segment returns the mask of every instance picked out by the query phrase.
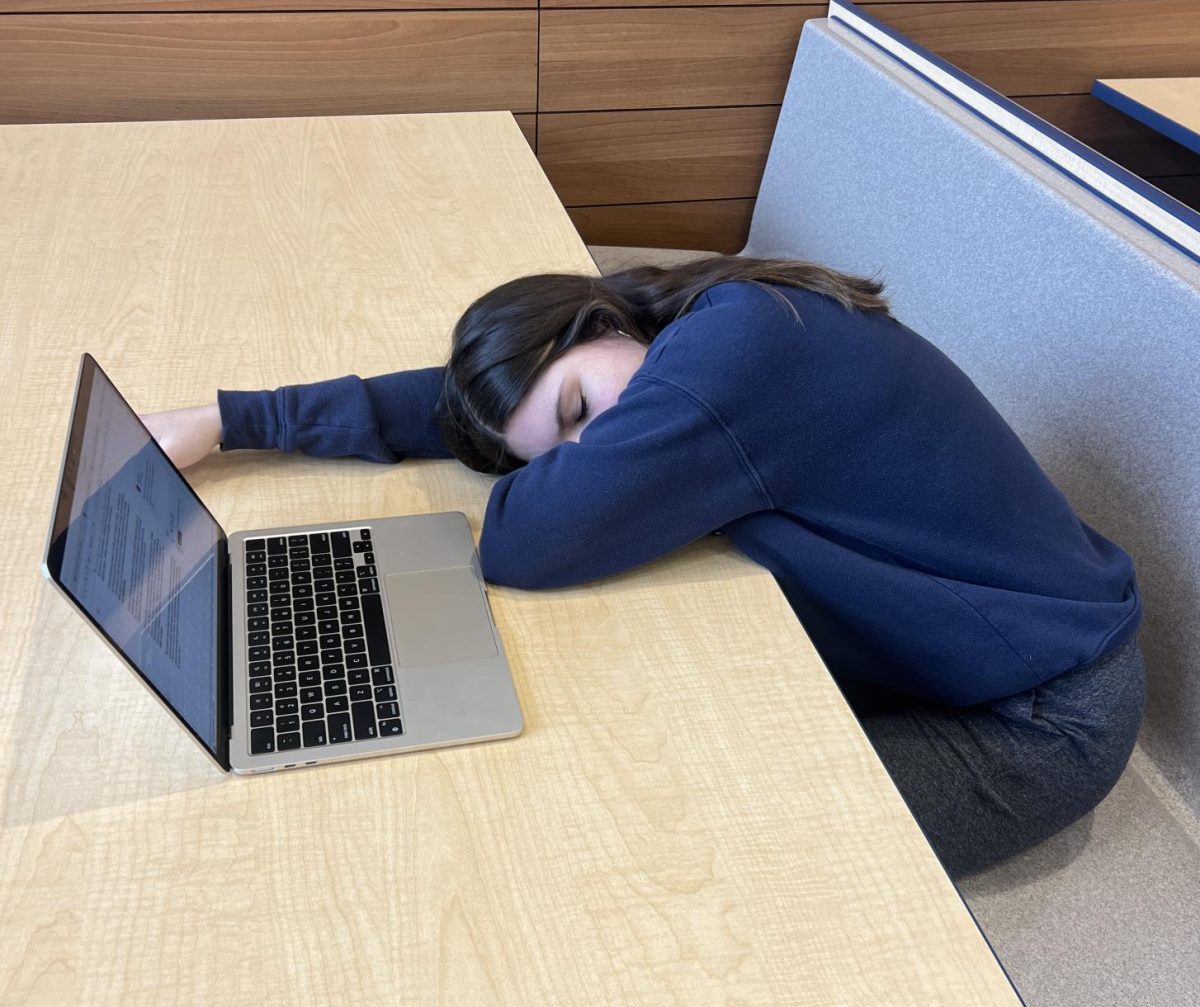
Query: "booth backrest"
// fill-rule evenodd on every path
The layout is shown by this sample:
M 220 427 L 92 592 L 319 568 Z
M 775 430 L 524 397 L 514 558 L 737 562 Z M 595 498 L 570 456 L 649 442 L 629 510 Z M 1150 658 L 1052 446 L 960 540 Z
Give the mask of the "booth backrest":
M 1147 715 L 1140 744 L 1196 811 L 1200 811 L 1200 265 L 943 93 L 914 72 L 834 20 L 809 20 L 803 30 L 743 256 L 800 258 L 884 280 L 896 317 L 946 351 L 998 408 L 1085 521 L 1126 549 L 1135 561 L 1146 613 L 1140 635 L 1149 676 Z

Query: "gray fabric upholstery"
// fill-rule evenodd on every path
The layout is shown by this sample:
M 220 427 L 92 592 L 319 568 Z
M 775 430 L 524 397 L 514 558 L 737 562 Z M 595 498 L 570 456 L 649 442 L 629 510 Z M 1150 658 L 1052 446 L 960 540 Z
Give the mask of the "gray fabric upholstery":
M 1135 560 L 1146 611 L 1141 636 L 1148 672 L 1148 705 L 1141 745 L 1195 808 L 1200 809 L 1200 481 L 1200 267 L 833 21 L 809 21 L 805 25 L 760 190 L 745 256 L 794 257 L 884 279 L 897 317 L 948 352 L 998 408 L 1086 521 L 1129 551 Z

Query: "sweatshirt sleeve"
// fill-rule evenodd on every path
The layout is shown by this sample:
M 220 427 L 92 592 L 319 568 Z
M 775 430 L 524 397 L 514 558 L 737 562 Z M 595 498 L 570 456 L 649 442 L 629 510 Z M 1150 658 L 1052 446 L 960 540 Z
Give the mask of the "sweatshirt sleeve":
M 661 557 L 749 513 L 771 508 L 771 500 L 751 462 L 724 422 L 708 405 L 681 386 L 644 374 L 633 379 L 610 409 L 604 411 L 585 428 L 578 443 L 564 442 L 496 482 L 491 491 L 478 548 L 485 580 L 527 589 L 561 587 L 607 576 Z
M 431 458 L 452 458 L 436 426 L 435 414 L 443 384 L 443 367 L 433 367 L 389 374 L 366 379 L 353 375 L 313 384 L 286 386 L 270 391 L 217 391 L 222 427 L 222 450 L 249 448 L 297 452 L 320 457 L 353 456 L 377 462 L 397 462 L 406 457 Z

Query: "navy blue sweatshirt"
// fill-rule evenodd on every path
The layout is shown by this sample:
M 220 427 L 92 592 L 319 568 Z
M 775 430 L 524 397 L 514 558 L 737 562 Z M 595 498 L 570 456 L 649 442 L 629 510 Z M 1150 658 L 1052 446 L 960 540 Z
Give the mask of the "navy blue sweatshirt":
M 891 318 L 847 311 L 831 298 L 795 288 L 775 286 L 799 311 L 801 323 L 765 289 L 745 281 L 716 284 L 659 333 L 618 402 L 588 423 L 577 443 L 565 442 L 494 482 L 478 546 L 484 576 L 494 583 L 530 589 L 575 585 L 643 564 L 717 530 L 773 574 L 833 675 L 946 705 L 964 706 L 1012 694 L 1099 658 L 1132 634 L 1140 620 L 1140 602 L 1130 556 L 1081 521 L 1002 418 L 966 376 L 932 344 Z M 264 448 L 393 462 L 409 457 L 450 457 L 433 421 L 443 369 L 428 368 L 365 379 L 355 377 L 261 392 L 219 392 L 225 449 Z

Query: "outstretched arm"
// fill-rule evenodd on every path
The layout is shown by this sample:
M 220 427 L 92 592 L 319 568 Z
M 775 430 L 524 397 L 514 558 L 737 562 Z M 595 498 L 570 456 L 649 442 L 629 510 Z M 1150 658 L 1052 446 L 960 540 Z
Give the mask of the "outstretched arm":
M 180 469 L 199 462 L 218 444 L 224 450 L 245 448 L 274 449 L 323 457 L 354 456 L 377 462 L 397 462 L 407 457 L 451 458 L 436 425 L 435 413 L 442 386 L 443 368 L 431 367 L 362 379 L 353 375 L 314 384 L 287 386 L 270 391 L 218 391 L 217 404 L 145 415 L 141 419 Z

